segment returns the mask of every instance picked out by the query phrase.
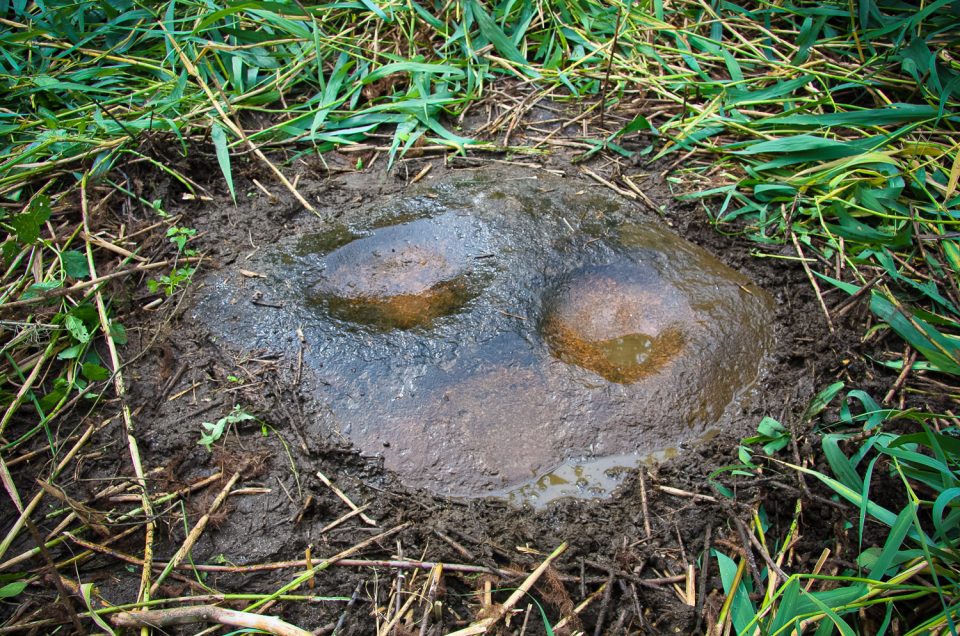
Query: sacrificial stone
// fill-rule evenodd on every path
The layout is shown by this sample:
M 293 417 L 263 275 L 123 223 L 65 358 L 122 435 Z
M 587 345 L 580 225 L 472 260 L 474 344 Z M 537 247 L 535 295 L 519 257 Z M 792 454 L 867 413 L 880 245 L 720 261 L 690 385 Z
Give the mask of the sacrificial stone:
M 324 304 L 331 315 L 342 320 L 364 324 L 385 329 L 408 329 L 419 326 L 428 326 L 438 317 L 457 313 L 476 293 L 476 286 L 471 278 L 471 237 L 474 233 L 469 219 L 450 214 L 377 229 L 371 235 L 351 242 L 326 256 L 322 274 L 312 291 L 313 301 Z
M 685 332 L 695 321 L 690 305 L 677 289 L 659 277 L 655 269 L 641 263 L 621 262 L 579 268 L 566 277 L 550 294 L 541 331 L 553 354 L 565 362 L 591 370 L 610 382 L 629 384 L 658 372 L 683 350 L 686 340 Z
M 312 433 L 342 435 L 409 485 L 452 496 L 518 495 L 544 501 L 556 495 L 538 489 L 555 471 L 599 475 L 610 466 L 632 466 L 651 453 L 668 452 L 725 426 L 740 426 L 774 345 L 772 299 L 754 283 L 627 204 L 579 181 L 511 168 L 462 171 L 354 209 L 328 210 L 334 222 L 311 223 L 303 234 L 288 236 L 244 265 L 266 276 L 256 280 L 228 270 L 210 275 L 194 314 L 226 341 L 248 350 L 267 350 L 303 362 L 302 389 L 311 395 L 317 416 Z M 258 293 L 276 301 L 270 305 L 251 304 L 249 295 Z M 593 497 L 597 489 L 589 484 L 575 494 Z

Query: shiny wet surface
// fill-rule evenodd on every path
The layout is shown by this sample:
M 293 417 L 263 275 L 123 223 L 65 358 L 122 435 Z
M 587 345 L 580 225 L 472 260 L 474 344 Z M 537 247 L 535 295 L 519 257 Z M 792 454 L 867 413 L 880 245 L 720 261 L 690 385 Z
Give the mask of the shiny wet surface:
M 192 314 L 232 347 L 276 351 L 292 362 L 303 352 L 304 374 L 327 421 L 367 454 L 377 455 L 407 483 L 443 494 L 474 496 L 515 491 L 524 500 L 555 496 L 558 490 L 538 486 L 561 474 L 605 475 L 610 457 L 638 457 L 677 446 L 723 424 L 725 411 L 736 409 L 758 376 L 771 341 L 769 299 L 763 291 L 698 248 L 583 183 L 546 176 L 484 171 L 451 178 L 349 215 L 337 226 L 317 221 L 317 232 L 293 237 L 243 264 L 267 277 L 251 281 L 228 269 L 209 277 Z M 607 488 L 589 484 L 572 489 L 587 497 Z
M 469 218 L 452 214 L 441 215 L 374 230 L 370 235 L 354 240 L 323 256 L 318 281 L 307 294 L 313 303 L 341 320 L 366 324 L 384 329 L 407 329 L 416 326 L 429 326 L 435 318 L 457 312 L 478 290 L 479 283 L 471 253 L 484 245 L 477 229 Z

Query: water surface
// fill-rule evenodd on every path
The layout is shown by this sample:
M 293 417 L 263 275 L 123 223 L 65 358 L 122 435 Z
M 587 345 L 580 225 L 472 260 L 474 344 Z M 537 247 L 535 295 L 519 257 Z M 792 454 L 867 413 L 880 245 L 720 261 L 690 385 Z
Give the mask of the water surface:
M 610 488 L 601 475 L 632 462 L 620 459 L 666 452 L 721 425 L 756 381 L 771 341 L 769 297 L 746 278 L 627 205 L 577 181 L 508 172 L 481 171 L 451 178 L 348 214 L 338 226 L 317 222 L 316 231 L 293 237 L 243 265 L 267 276 L 254 282 L 228 270 L 210 276 L 193 313 L 235 347 L 275 350 L 295 359 L 300 345 L 297 329 L 304 334 L 305 379 L 330 422 L 362 451 L 377 455 L 407 483 L 449 495 L 477 496 L 515 492 L 522 498 L 549 498 L 552 493 L 590 495 Z M 537 484 L 582 479 L 593 485 L 554 489 L 539 488 Z M 256 293 L 282 308 L 252 304 Z

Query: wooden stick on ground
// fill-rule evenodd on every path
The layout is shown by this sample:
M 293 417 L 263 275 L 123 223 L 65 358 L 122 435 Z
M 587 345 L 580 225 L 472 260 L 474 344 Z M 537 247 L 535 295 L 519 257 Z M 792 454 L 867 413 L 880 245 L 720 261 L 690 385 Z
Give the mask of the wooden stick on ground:
M 554 560 L 562 554 L 567 548 L 567 543 L 563 543 L 552 552 L 527 578 L 507 600 L 504 604 L 498 607 L 493 615 L 478 622 L 468 627 L 450 634 L 447 636 L 471 636 L 486 633 L 488 629 L 501 620 L 529 591 L 537 581 L 550 566 Z
M 267 597 L 248 606 L 244 611 L 253 611 L 273 601 L 280 596 L 295 589 L 318 573 L 325 570 L 338 561 L 346 558 L 373 544 L 397 533 L 409 527 L 412 522 L 406 522 L 361 542 L 321 562 L 308 571 L 302 574 Z
M 0 544 L 0 559 L 4 556 L 12 543 L 24 526 L 27 519 L 39 505 L 41 499 L 46 492 L 41 488 L 27 505 Z M 71 461 L 85 444 L 96 429 L 95 425 L 90 425 L 53 471 L 49 479 L 51 483 Z M 9 561 L 0 565 L 0 570 L 15 564 Z M 33 549 L 39 554 L 39 547 Z
M 428 580 L 428 591 L 425 600 L 425 607 L 422 615 L 419 636 L 426 636 L 432 614 L 433 616 L 437 594 L 439 590 L 443 574 L 443 565 L 438 563 L 431 571 Z
M 5 310 L 42 303 L 51 299 L 68 295 L 73 292 L 100 285 L 110 280 L 140 272 L 150 271 L 166 267 L 175 264 L 187 264 L 199 262 L 201 257 L 190 257 L 186 258 L 172 259 L 138 265 L 122 270 L 99 276 L 93 276 L 88 280 L 80 281 L 70 286 L 46 291 L 30 298 L 0 304 L 0 310 Z
M 209 622 L 238 627 L 255 629 L 279 636 L 312 636 L 312 633 L 285 622 L 278 617 L 255 614 L 222 608 L 210 605 L 203 605 L 168 609 L 121 613 L 111 618 L 111 622 L 118 627 L 165 627 L 203 622 Z
M 577 616 L 597 599 L 602 597 L 606 592 L 607 583 L 605 581 L 598 589 L 593 592 L 578 605 L 574 608 L 571 616 L 566 616 L 553 626 L 553 631 L 556 632 L 564 628 Z
M 161 573 L 156 579 L 150 589 L 150 596 L 155 595 L 160 585 L 170 573 L 188 554 L 205 529 L 211 517 L 219 508 L 228 495 L 230 491 L 240 477 L 240 473 L 236 471 L 231 478 L 214 500 L 208 512 L 203 515 L 187 536 L 182 544 L 175 554 L 166 565 Z
M 364 506 L 354 509 L 335 520 L 329 523 L 319 531 L 321 535 L 337 527 L 351 518 L 362 514 L 369 506 L 369 504 L 365 504 Z
M 824 314 L 828 328 L 831 333 L 835 333 L 835 330 L 830 313 L 822 296 L 821 291 L 812 271 L 807 262 L 796 235 L 791 230 L 790 236 L 794 245 L 795 249 L 800 257 L 800 261 L 805 273 L 815 292 L 821 309 Z
M 121 367 L 121 362 L 101 291 L 98 287 L 94 294 L 101 329 L 106 343 L 113 372 L 113 381 L 115 393 L 120 402 L 130 459 L 142 501 L 142 507 L 147 519 L 145 526 L 144 565 L 141 574 L 141 582 L 137 597 L 138 601 L 149 601 L 149 594 L 155 525 L 154 514 L 139 450 L 138 442 L 134 434 L 133 418 L 127 399 L 124 379 Z M 81 178 L 81 209 L 83 230 L 87 236 L 91 235 L 86 187 L 88 172 Z M 86 247 L 86 255 L 91 279 L 97 278 L 92 246 L 88 241 Z
M 316 475 L 327 487 L 354 511 L 358 511 L 359 507 L 355 504 L 337 487 L 329 480 L 323 472 L 317 471 Z M 359 516 L 365 523 L 374 527 L 378 525 L 377 522 L 361 512 L 358 512 Z

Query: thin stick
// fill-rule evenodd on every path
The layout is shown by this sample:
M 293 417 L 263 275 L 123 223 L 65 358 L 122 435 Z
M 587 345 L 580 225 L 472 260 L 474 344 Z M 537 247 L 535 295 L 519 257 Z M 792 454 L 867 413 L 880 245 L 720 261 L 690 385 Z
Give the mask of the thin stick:
M 0 310 L 6 310 L 41 303 L 51 299 L 68 295 L 73 292 L 96 286 L 110 280 L 136 273 L 158 269 L 175 264 L 187 264 L 201 261 L 199 257 L 186 258 L 172 259 L 139 265 L 123 270 L 100 276 L 94 276 L 90 279 L 78 282 L 71 286 L 44 292 L 32 298 L 0 304 Z
M 352 595 L 334 627 L 333 632 L 334 634 L 338 634 L 349 614 L 359 599 L 361 591 L 363 587 L 363 581 L 358 582 Z
M 84 540 L 66 531 L 65 536 L 78 546 L 84 547 L 86 551 L 60 563 L 60 567 L 80 561 L 84 556 L 88 556 L 92 553 L 100 553 L 137 566 L 142 567 L 143 559 L 106 547 L 106 544 L 97 544 L 93 542 Z M 187 585 L 196 590 L 203 592 L 209 592 L 210 588 L 193 579 L 176 572 L 169 574 L 170 577 Z M 138 527 L 133 527 L 111 538 L 109 542 L 114 542 L 135 531 Z M 156 572 L 161 570 L 164 564 L 154 561 L 153 568 Z M 185 566 L 178 569 L 187 569 Z M 157 601 L 166 599 L 153 599 Z
M 402 606 L 398 608 L 394 615 L 382 628 L 378 633 L 378 636 L 387 636 L 388 634 L 400 620 L 418 598 L 416 594 L 411 593 L 406 601 Z M 403 591 L 398 589 L 398 602 L 399 600 L 399 593 Z
M 323 527 L 319 532 L 319 534 L 323 534 L 337 527 L 354 516 L 362 515 L 363 511 L 369 508 L 370 504 L 365 504 L 364 506 L 354 509 Z
M 23 505 L 14 481 L 12 476 L 7 466 L 2 457 L 0 457 L 0 480 L 18 513 L 23 513 Z
M 274 616 L 266 616 L 222 608 L 210 605 L 132 612 L 123 612 L 112 617 L 111 622 L 118 627 L 165 627 L 203 622 L 209 622 L 238 627 L 260 630 L 278 636 L 312 636 L 312 633 L 290 624 Z
M 431 570 L 439 566 L 447 571 L 471 574 L 490 574 L 506 579 L 519 579 L 520 573 L 509 570 L 469 564 L 408 560 L 382 560 L 341 558 L 331 562 L 329 566 L 361 568 L 380 568 L 418 570 Z M 188 571 L 209 572 L 249 573 L 293 569 L 314 568 L 306 559 L 242 566 L 233 566 L 209 564 L 178 564 L 175 569 Z M 144 565 L 142 559 L 106 547 L 106 543 L 111 543 L 125 535 L 118 535 L 103 544 L 98 544 L 78 538 L 68 532 L 64 536 L 84 548 L 110 556 L 138 566 Z M 165 568 L 167 563 L 156 560 L 152 565 L 157 569 Z M 77 558 L 59 564 L 60 568 Z M 132 532 L 132 528 L 124 532 Z
M 429 626 L 441 580 L 442 580 L 443 568 L 443 564 L 437 564 L 431 571 L 429 578 L 429 590 L 427 594 L 426 602 L 421 621 L 421 626 L 419 632 L 419 636 L 426 636 L 427 630 Z
M 320 471 L 317 471 L 316 475 L 326 486 L 354 511 L 358 511 L 359 507 L 355 504 Z M 374 527 L 378 525 L 374 520 L 362 513 L 358 513 L 360 517 L 365 523 Z
M 610 567 L 607 581 L 604 585 L 605 589 L 594 631 L 594 636 L 601 636 L 612 596 L 613 586 L 615 579 L 615 567 Z
M 552 630 L 556 632 L 561 630 L 565 627 L 572 621 L 574 617 L 578 615 L 598 598 L 605 595 L 605 591 L 607 587 L 607 583 L 605 581 L 599 588 L 592 593 L 583 601 L 579 605 L 574 608 L 572 616 L 566 616 L 553 626 Z
M 657 488 L 661 491 L 668 494 L 676 496 L 702 500 L 710 502 L 717 502 L 716 498 L 712 496 L 695 493 L 667 486 L 658 486 Z
M 617 16 L 614 35 L 612 41 L 603 80 L 601 91 L 599 122 L 600 128 L 604 128 L 605 106 L 610 76 L 615 55 L 621 28 L 623 16 L 623 5 L 618 3 L 617 12 Z
M 649 514 L 644 470 L 641 468 L 638 474 L 640 486 L 641 503 L 642 509 L 644 528 L 645 536 L 648 541 L 652 538 L 652 532 L 649 518 Z
M 153 542 L 155 525 L 153 509 L 148 490 L 137 441 L 135 437 L 131 411 L 126 400 L 126 394 L 120 359 L 107 314 L 106 308 L 101 292 L 97 289 L 94 295 L 101 327 L 108 349 L 113 370 L 113 380 L 115 393 L 121 404 L 121 410 L 127 437 L 128 449 L 142 501 L 141 505 L 147 517 L 145 528 L 144 566 L 142 570 L 140 587 L 137 598 L 138 601 L 149 601 L 149 594 L 151 570 L 150 564 L 153 556 Z M 81 209 L 83 230 L 87 235 L 91 235 L 88 211 L 88 201 L 86 191 L 86 182 L 89 173 L 85 173 L 81 181 Z M 92 277 L 97 277 L 92 247 L 89 241 L 86 245 L 86 253 L 89 270 Z
M 581 169 L 581 171 L 592 179 L 614 191 L 615 192 L 620 195 L 634 200 L 638 198 L 634 192 L 620 188 L 608 180 L 602 177 L 584 165 Z
M 248 606 L 244 611 L 252 611 L 274 600 L 278 597 L 298 587 L 317 573 L 325 570 L 338 561 L 347 557 L 373 544 L 397 533 L 409 527 L 412 522 L 406 522 L 357 544 L 323 561 L 308 571 L 302 574 L 270 595 Z
M 44 489 L 40 489 L 27 505 L 0 544 L 0 559 L 4 556 L 12 543 L 24 526 L 26 521 L 39 504 L 45 493 Z M 64 457 L 50 476 L 49 481 L 52 482 L 71 461 L 85 444 L 96 429 L 95 425 L 90 425 Z M 13 564 L 9 561 L 0 565 L 0 571 Z M 39 553 L 39 547 L 37 547 L 33 553 Z
M 703 621 L 703 609 L 706 593 L 706 589 L 710 559 L 712 524 L 708 524 L 706 528 L 704 540 L 704 546 L 702 554 L 698 593 L 696 600 L 695 610 L 697 617 L 697 623 L 694 629 L 694 633 L 699 631 Z
M 809 281 L 814 289 L 816 295 L 820 306 L 824 314 L 828 328 L 831 333 L 835 333 L 835 331 L 829 311 L 822 296 L 819 286 L 809 266 L 803 253 L 796 235 L 791 230 L 790 234 L 792 241 L 798 254 L 801 258 L 801 264 Z
M 485 633 L 491 627 L 498 622 L 524 597 L 557 557 L 561 555 L 567 548 L 567 543 L 564 542 L 556 549 L 538 566 L 506 601 L 503 605 L 497 607 L 494 611 L 493 615 L 478 622 L 468 627 L 450 634 L 447 636 L 468 636 Z
M 72 599 L 72 595 L 67 590 L 63 580 L 60 575 L 49 552 L 43 546 L 43 540 L 39 532 L 33 522 L 27 519 L 26 523 L 29 531 L 34 540 L 41 549 L 41 553 L 48 569 L 50 578 L 53 582 L 60 596 L 60 601 L 70 618 L 77 633 L 83 636 L 87 634 L 81 623 Z
M 6 410 L 0 423 L 0 435 L 2 435 L 7 425 L 15 412 L 18 411 L 23 401 L 30 392 L 32 387 L 43 367 L 43 363 L 55 353 L 59 338 L 59 335 L 54 335 L 48 344 L 39 361 L 36 363 L 15 397 Z M 1 307 L 5 307 L 10 305 L 2 305 Z
M 466 559 L 471 560 L 476 560 L 475 555 L 461 544 L 438 530 L 434 530 L 433 533 L 438 537 L 449 545 Z
M 161 584 L 174 568 L 184 559 L 203 532 L 211 517 L 219 508 L 241 475 L 236 471 L 231 478 L 213 501 L 208 512 L 203 515 L 194 527 L 188 534 L 183 543 L 161 572 L 150 589 L 151 597 L 156 594 Z
M 890 403 L 895 395 L 903 386 L 909 374 L 916 359 L 917 355 L 908 345 L 907 348 L 908 352 L 903 358 L 903 367 L 896 380 L 882 400 L 882 404 L 886 405 Z
M 690 563 L 687 567 L 687 571 L 685 591 L 685 604 L 691 607 L 695 607 L 697 598 L 695 583 L 696 579 L 696 573 L 694 564 Z

